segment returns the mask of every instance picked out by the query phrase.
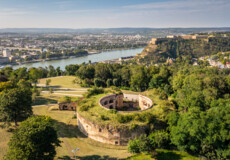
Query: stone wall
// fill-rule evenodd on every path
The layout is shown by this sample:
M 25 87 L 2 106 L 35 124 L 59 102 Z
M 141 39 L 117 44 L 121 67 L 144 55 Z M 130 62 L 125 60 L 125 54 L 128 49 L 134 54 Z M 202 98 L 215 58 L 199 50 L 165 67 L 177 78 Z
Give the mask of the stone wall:
M 151 108 L 153 104 L 151 99 L 145 96 L 141 95 L 139 95 L 139 108 L 140 106 L 141 110 L 145 110 Z
M 100 99 L 99 102 L 99 103 L 103 108 L 108 109 L 116 109 L 116 107 L 122 107 L 123 105 L 123 97 L 125 96 L 121 95 L 112 94 L 105 96 Z
M 82 133 L 83 133 L 90 138 L 97 141 L 104 143 L 116 145 L 127 145 L 129 140 L 133 139 L 136 137 L 140 136 L 140 135 L 145 133 L 146 129 L 148 129 L 147 125 L 143 127 L 139 126 L 135 127 L 137 128 L 130 130 L 131 129 L 126 129 L 112 128 L 114 127 L 110 125 L 103 127 L 99 126 L 99 125 L 92 122 L 88 120 L 83 117 L 78 113 L 77 112 L 78 127 Z
M 59 110 L 67 110 L 76 111 L 76 106 L 77 106 L 75 102 L 63 102 L 58 104 L 59 106 Z
M 118 109 L 124 107 L 132 106 L 136 108 L 139 107 L 140 107 L 141 111 L 146 110 L 151 108 L 153 104 L 151 99 L 145 96 L 141 95 L 128 94 L 118 95 L 114 94 L 110 94 L 110 95 L 105 96 L 100 99 L 99 102 L 100 106 L 108 110 L 111 109 Z M 126 99 L 130 101 L 131 102 L 124 102 L 123 99 Z M 126 111 L 128 112 L 133 112 L 131 111 Z M 125 111 L 121 111 L 124 112 L 126 112 Z M 136 103 L 137 102 L 139 103 Z

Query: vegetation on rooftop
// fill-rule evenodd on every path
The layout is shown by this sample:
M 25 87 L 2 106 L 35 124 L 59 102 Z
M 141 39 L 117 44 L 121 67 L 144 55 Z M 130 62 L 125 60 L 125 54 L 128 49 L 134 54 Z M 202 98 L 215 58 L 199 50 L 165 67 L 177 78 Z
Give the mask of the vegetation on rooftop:
M 174 109 L 174 105 L 172 102 L 164 100 L 159 99 L 158 92 L 157 90 L 151 90 L 144 93 L 142 94 L 148 95 L 152 95 L 150 98 L 153 100 L 154 104 L 153 108 L 150 109 L 145 111 L 133 113 L 120 113 L 113 110 L 107 110 L 103 108 L 99 105 L 99 100 L 103 97 L 111 93 L 113 93 L 113 89 L 112 91 L 108 91 L 105 93 L 92 96 L 84 99 L 79 102 L 78 112 L 84 117 L 89 120 L 100 125 L 104 126 L 108 125 L 112 125 L 115 127 L 121 127 L 121 126 L 125 127 L 130 127 L 130 124 L 144 125 L 163 122 L 165 121 L 165 115 L 166 117 L 168 111 Z

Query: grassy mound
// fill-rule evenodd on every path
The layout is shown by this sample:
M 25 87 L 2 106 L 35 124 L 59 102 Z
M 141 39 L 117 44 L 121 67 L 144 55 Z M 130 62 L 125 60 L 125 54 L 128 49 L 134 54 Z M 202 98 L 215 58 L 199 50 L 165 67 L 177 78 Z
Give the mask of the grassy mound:
M 140 126 L 149 124 L 150 123 L 154 123 L 154 124 L 160 121 L 164 121 L 167 114 L 167 113 L 171 111 L 174 107 L 173 103 L 167 100 L 163 100 L 159 99 L 159 94 L 157 90 L 151 90 L 141 93 L 142 94 L 147 96 L 152 99 L 154 106 L 150 109 L 145 111 L 129 113 L 119 113 L 115 110 L 107 110 L 103 108 L 99 105 L 99 99 L 111 93 L 107 93 L 95 95 L 88 98 L 85 98 L 79 102 L 79 106 L 77 110 L 79 114 L 94 123 L 96 123 L 102 126 L 113 125 L 113 127 L 128 127 L 132 129 L 136 125 L 140 125 Z

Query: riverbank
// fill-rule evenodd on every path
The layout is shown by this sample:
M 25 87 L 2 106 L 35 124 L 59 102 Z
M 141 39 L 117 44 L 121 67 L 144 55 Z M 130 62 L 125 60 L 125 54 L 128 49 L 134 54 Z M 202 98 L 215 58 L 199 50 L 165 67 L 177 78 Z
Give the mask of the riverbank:
M 90 60 L 92 63 L 97 62 L 105 61 L 107 60 L 118 59 L 122 57 L 135 56 L 137 55 L 135 54 L 141 53 L 144 48 L 139 48 L 135 49 L 132 49 L 120 50 L 103 52 L 95 54 L 90 54 L 86 56 L 84 56 L 73 58 L 62 59 L 58 60 L 46 61 L 42 61 L 34 63 L 29 63 L 18 65 L 14 65 L 13 68 L 16 69 L 23 67 L 31 68 L 32 67 L 37 67 L 35 68 L 42 67 L 47 67 L 50 65 L 54 66 L 54 68 L 60 67 L 62 69 L 60 70 L 65 70 L 65 66 L 68 65 L 73 64 L 77 64 L 88 63 Z

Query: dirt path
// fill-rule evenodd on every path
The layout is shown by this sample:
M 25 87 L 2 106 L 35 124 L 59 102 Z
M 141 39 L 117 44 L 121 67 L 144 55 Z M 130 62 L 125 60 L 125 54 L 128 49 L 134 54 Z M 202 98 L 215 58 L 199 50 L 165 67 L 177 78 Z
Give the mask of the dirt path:
M 62 139 L 62 140 L 68 152 L 70 158 L 72 159 L 73 155 L 72 149 L 69 144 L 65 138 Z M 64 136 L 59 133 L 62 138 Z
M 62 93 L 58 93 L 54 91 L 52 94 L 61 95 L 66 96 L 79 97 L 83 97 L 83 95 L 69 94 Z M 48 91 L 42 91 L 42 93 L 44 93 L 48 94 L 50 92 Z M 63 92 L 64 92 L 64 91 L 63 90 Z

